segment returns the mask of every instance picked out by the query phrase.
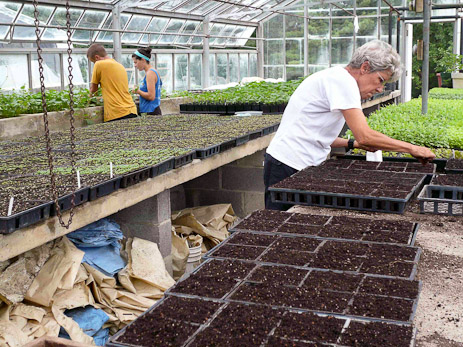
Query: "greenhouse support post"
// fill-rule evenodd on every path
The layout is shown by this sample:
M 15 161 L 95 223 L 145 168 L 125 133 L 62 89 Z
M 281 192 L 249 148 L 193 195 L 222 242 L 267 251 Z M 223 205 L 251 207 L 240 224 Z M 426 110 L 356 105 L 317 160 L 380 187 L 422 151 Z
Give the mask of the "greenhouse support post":
M 203 39 L 203 46 L 202 69 L 202 84 L 203 88 L 205 88 L 209 87 L 209 70 L 210 60 L 209 37 L 209 18 L 206 17 L 203 23 L 203 32 L 205 36 Z
M 122 61 L 122 53 L 121 36 L 120 32 L 113 32 L 113 37 L 114 59 L 119 62 L 121 63 Z M 112 27 L 116 30 L 120 30 L 120 25 L 121 11 L 120 6 L 116 5 L 113 10 L 112 12 L 113 22 Z
M 422 114 L 426 114 L 428 110 L 428 100 L 429 78 L 429 51 L 430 29 L 431 11 L 431 7 L 430 0 L 424 0 L 423 21 L 423 36 L 424 54 L 422 68 Z
M 304 21 L 304 76 L 307 76 L 309 72 L 308 69 L 308 19 L 308 9 L 307 0 L 304 0 L 304 12 L 305 16 Z
M 259 22 L 257 30 L 257 38 L 259 38 L 259 40 L 257 40 L 257 65 L 258 77 L 264 78 L 264 48 L 263 35 L 264 31 L 263 24 Z

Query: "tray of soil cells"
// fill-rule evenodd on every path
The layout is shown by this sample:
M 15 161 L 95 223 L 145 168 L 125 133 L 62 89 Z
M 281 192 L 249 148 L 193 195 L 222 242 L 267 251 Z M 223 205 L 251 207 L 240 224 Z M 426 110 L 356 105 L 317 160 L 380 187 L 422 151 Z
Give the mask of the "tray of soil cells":
M 220 145 L 215 145 L 202 149 L 197 149 L 196 152 L 196 158 L 199 159 L 204 159 L 220 153 Z
M 0 234 L 8 234 L 14 232 L 15 230 L 29 226 L 41 221 L 48 219 L 51 213 L 52 209 L 54 209 L 54 203 L 50 201 L 46 202 L 42 201 L 24 201 L 20 204 L 25 206 L 19 208 L 21 209 L 26 209 L 21 212 L 16 213 L 10 216 L 5 216 L 8 214 L 4 212 L 4 216 L 0 216 Z
M 174 166 L 175 169 L 185 165 L 192 162 L 196 157 L 196 150 L 192 151 L 183 155 L 175 157 Z
M 181 298 L 171 296 L 160 300 L 148 310 L 126 327 L 125 327 L 110 338 L 106 346 L 144 346 L 148 347 L 155 346 L 184 346 L 187 342 L 203 324 L 207 322 L 225 303 L 204 299 Z
M 446 186 L 463 187 L 463 175 L 455 174 L 441 174 L 439 175 L 435 175 L 432 180 L 431 184 L 434 185 Z
M 160 175 L 165 173 L 174 169 L 174 166 L 175 158 L 171 158 L 166 160 L 165 160 L 151 167 L 150 174 L 150 178 L 153 178 Z
M 426 179 L 426 174 L 418 174 L 377 170 L 379 163 L 364 162 L 364 170 L 359 169 L 361 161 L 351 165 L 357 165 L 354 170 L 336 168 L 333 164 L 327 164 L 316 167 L 310 167 L 299 172 L 269 188 L 273 202 L 288 204 L 304 205 L 390 213 L 403 213 L 406 205 Z
M 221 153 L 227 150 L 234 148 L 236 145 L 236 138 L 233 138 L 235 139 L 225 141 L 220 144 L 220 151 Z
M 236 137 L 235 142 L 235 147 L 241 146 L 242 145 L 250 141 L 250 135 L 248 134 L 242 136 Z
M 269 210 L 260 210 L 252 213 L 230 230 L 231 233 L 240 231 L 249 232 L 258 232 L 262 233 L 269 232 L 281 235 L 297 235 L 303 237 L 337 240 L 354 240 L 385 243 L 413 245 L 415 241 L 417 232 L 419 228 L 419 224 L 405 221 L 396 221 L 380 219 L 372 219 L 337 216 L 337 217 L 317 215 L 282 212 Z
M 249 133 L 249 140 L 253 140 L 258 138 L 262 136 L 262 130 L 264 129 L 260 129 L 260 130 L 253 131 Z
M 457 174 L 463 174 L 463 160 L 461 159 L 449 159 L 446 166 L 445 167 L 445 171 L 446 173 Z
M 116 177 L 103 182 L 93 186 L 89 188 L 89 200 L 92 201 L 104 196 L 108 195 L 117 190 L 120 188 L 121 179 L 123 179 L 120 177 Z
M 463 187 L 443 186 L 429 185 L 425 185 L 422 190 L 418 198 L 420 206 L 420 213 L 444 214 L 445 215 L 463 216 Z
M 417 159 L 410 157 L 404 157 L 382 156 L 383 162 L 409 163 L 420 163 Z M 362 161 L 366 161 L 366 155 L 356 154 L 351 153 L 351 151 L 347 151 L 345 155 L 341 155 L 337 156 L 337 159 L 351 160 Z M 448 160 L 447 158 L 435 158 L 431 163 L 436 165 L 436 172 L 444 172 L 444 170 Z
M 89 195 L 90 189 L 87 187 L 75 191 L 74 196 L 74 206 L 77 206 L 89 201 Z M 58 199 L 58 203 L 61 211 L 66 211 L 72 208 L 72 197 L 73 193 L 71 193 L 66 195 L 59 198 Z M 55 216 L 56 214 L 56 208 L 53 208 L 51 212 L 50 216 Z
M 150 176 L 151 171 L 151 167 L 148 167 L 132 172 L 123 175 L 121 179 L 120 186 L 122 188 L 126 188 L 131 186 L 148 179 Z
M 278 130 L 279 124 L 275 124 L 275 125 L 270 126 L 262 129 L 262 136 L 263 136 L 276 132 Z

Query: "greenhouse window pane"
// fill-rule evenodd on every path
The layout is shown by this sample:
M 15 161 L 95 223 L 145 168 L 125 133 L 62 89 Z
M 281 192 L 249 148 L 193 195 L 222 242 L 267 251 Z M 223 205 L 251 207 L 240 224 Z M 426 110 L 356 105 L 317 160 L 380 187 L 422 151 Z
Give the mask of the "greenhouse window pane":
M 337 2 L 334 4 L 332 4 L 332 16 L 334 17 L 353 16 L 354 0 L 347 0 L 345 1 Z
M 304 36 L 304 18 L 293 16 L 288 16 L 285 18 L 286 28 L 285 26 L 286 37 L 294 37 L 303 38 Z M 305 14 L 302 12 L 291 12 L 291 14 L 294 14 L 299 16 L 303 16 Z
M 310 40 L 308 44 L 309 49 L 308 50 L 308 56 L 309 64 L 316 64 L 314 65 L 323 64 L 329 64 L 329 40 L 325 39 L 321 40 Z
M 144 30 L 148 23 L 150 19 L 150 17 L 146 16 L 142 16 L 134 15 L 125 30 L 129 30 L 140 31 Z M 129 33 L 124 33 L 121 39 L 123 43 L 137 43 L 142 35 L 143 34 Z
M 244 39 L 237 40 L 237 45 L 242 46 L 244 46 L 248 40 L 252 35 L 256 29 L 257 28 L 249 27 L 245 27 L 243 31 L 238 35 L 235 37 L 240 37 Z
M 211 85 L 215 85 L 217 84 L 216 77 L 216 55 L 212 54 L 209 57 L 209 84 Z
M 264 66 L 264 78 L 273 78 L 277 79 L 279 78 L 283 78 L 283 66 Z
M 148 26 L 146 30 L 146 31 L 151 32 L 162 32 L 164 29 L 168 21 L 168 19 L 164 18 L 154 17 L 151 22 Z M 151 44 L 156 44 L 160 36 L 159 34 L 153 34 L 149 35 L 147 34 L 143 36 L 140 42 L 141 43 L 143 43 L 148 44 L 148 40 Z
M 310 17 L 326 18 L 329 17 L 330 10 L 329 8 L 329 4 L 324 4 L 322 5 L 318 5 L 309 7 L 308 9 L 308 13 Z M 313 19 L 309 20 L 309 25 L 312 20 Z
M 189 34 L 193 34 L 200 23 L 197 21 L 187 21 L 181 33 Z M 186 44 L 191 38 L 191 36 L 178 36 L 176 43 L 181 44 Z
M 388 37 L 389 24 L 389 20 L 388 17 L 382 17 L 381 20 L 381 35 L 384 36 Z M 397 16 L 392 16 L 392 35 L 393 37 L 396 36 L 397 24 L 396 26 L 397 20 Z M 387 43 L 387 39 L 386 37 L 386 41 Z
M 181 4 L 186 2 L 186 0 L 170 0 L 158 7 L 157 10 L 167 11 L 171 11 L 175 8 L 179 6 Z
M 283 15 L 278 15 L 264 23 L 264 37 L 267 38 L 282 38 L 283 36 Z
M 19 55 L 5 54 L 0 54 L 0 88 L 8 90 L 22 88 L 20 87 L 24 86 L 29 89 L 28 69 L 24 67 L 26 67 L 28 63 L 27 60 L 27 56 L 24 54 Z M 35 70 L 38 75 L 38 67 L 37 62 L 32 65 L 32 69 Z
M 101 26 L 101 24 L 107 15 L 107 12 L 97 11 L 89 11 L 87 10 L 79 22 L 77 26 L 80 28 L 89 28 L 91 27 L 96 28 Z M 90 41 L 90 31 L 84 30 L 76 30 L 72 36 L 73 41 Z
M 173 19 L 171 19 L 165 31 L 165 32 L 170 33 L 178 33 L 182 27 L 185 22 L 185 20 Z M 162 35 L 159 41 L 159 44 L 170 44 L 174 42 L 178 36 L 174 35 Z
M 176 54 L 174 55 L 175 67 L 175 90 L 187 90 L 188 88 L 188 55 L 186 54 Z
M 330 67 L 327 65 L 309 65 L 309 74 L 312 74 L 326 69 Z
M 74 86 L 80 86 L 88 84 L 88 62 L 87 58 L 85 54 L 72 54 L 72 73 L 73 77 L 72 82 Z M 63 67 L 64 85 L 67 86 L 69 85 L 69 73 L 68 67 L 69 67 L 67 58 L 67 54 L 63 54 Z
M 304 68 L 303 66 L 299 67 L 293 66 L 287 66 L 286 69 L 286 79 L 287 81 L 299 79 L 299 78 L 304 76 Z
M 173 89 L 172 70 L 172 54 L 158 54 L 157 57 L 157 70 L 161 77 L 163 85 L 163 87 L 166 91 L 170 93 Z
M 203 38 L 199 36 L 195 36 L 191 38 L 190 44 L 193 45 L 202 45 L 203 43 Z M 195 33 L 196 34 L 201 35 L 199 34 L 203 34 L 203 25 L 201 22 L 197 29 Z
M 67 34 L 65 30 L 52 28 L 49 28 L 44 30 L 43 38 L 46 39 L 67 40 Z M 67 21 L 66 16 L 66 10 L 62 8 L 58 8 L 55 12 L 52 19 L 50 23 L 52 25 L 59 25 L 66 26 Z M 70 22 L 71 26 L 75 26 L 75 24 L 80 17 L 84 10 L 70 9 Z
M 229 78 L 229 82 L 238 82 L 240 81 L 239 70 L 239 65 L 238 54 L 229 54 L 229 71 L 230 75 Z
M 225 26 L 224 24 L 220 24 L 216 23 L 212 25 L 212 28 L 210 28 L 210 36 L 219 35 Z M 217 39 L 219 38 L 211 37 L 209 41 L 210 45 L 214 45 Z
M 249 59 L 248 54 L 240 54 L 240 78 L 242 79 L 249 76 L 248 70 L 249 64 Z
M 353 53 L 353 39 L 352 38 L 348 39 L 332 39 L 331 60 L 331 65 L 338 64 L 345 64 L 349 63 Z
M 228 63 L 227 54 L 218 54 L 216 55 L 217 59 L 217 84 L 224 84 L 228 83 L 227 80 L 227 69 Z
M 308 28 L 309 38 L 313 37 L 322 38 L 329 38 L 329 20 L 327 19 L 311 19 L 309 22 Z
M 223 5 L 224 4 L 213 2 L 215 1 L 207 1 L 203 3 L 198 7 L 191 11 L 192 14 L 200 15 L 204 15 L 211 11 L 212 9 L 217 8 Z
M 264 65 L 284 65 L 284 51 L 283 40 L 277 39 L 278 40 L 272 39 L 274 40 L 264 40 Z
M 359 18 L 359 29 L 357 33 L 357 37 L 368 36 L 376 38 L 378 37 L 378 35 L 377 18 L 370 17 L 368 18 Z
M 8 23 L 12 23 L 15 18 L 20 7 L 18 4 L 9 4 L 1 3 L 0 1 L 0 11 L 2 19 L 2 21 Z M 4 39 L 10 27 L 11 26 L 0 26 L 0 39 Z
M 250 54 L 249 57 L 250 72 L 250 76 L 258 76 L 257 65 L 257 54 Z
M 22 24 L 34 24 L 34 7 L 31 5 L 25 5 L 22 10 L 16 22 Z M 15 27 L 13 37 L 15 39 L 36 39 L 35 28 L 31 27 Z M 39 13 L 39 20 L 41 24 L 46 24 L 52 12 L 52 8 L 47 6 L 43 6 L 44 10 Z
M 201 89 L 202 87 L 202 54 L 190 54 L 190 89 Z
M 59 54 L 42 54 L 43 62 L 42 66 L 43 66 L 44 83 L 46 88 L 52 88 L 61 87 L 61 83 L 60 62 Z M 39 68 L 37 54 L 32 54 L 32 88 L 40 88 L 40 83 Z
M 107 32 L 100 32 L 97 37 L 96 41 L 101 42 L 113 42 L 113 33 L 111 32 L 105 31 Z M 131 16 L 127 14 L 121 14 L 120 25 L 121 28 L 124 28 L 126 25 Z M 113 16 L 109 15 L 106 20 L 102 27 L 102 28 L 106 29 L 108 28 L 112 28 Z
M 352 18 L 347 18 L 343 19 L 333 19 L 332 22 L 332 36 L 333 38 L 346 37 L 352 37 L 354 33 L 354 23 Z
M 231 36 L 236 27 L 237 26 L 231 25 L 226 25 L 219 35 L 224 36 Z M 217 38 L 214 42 L 215 45 L 224 45 L 227 40 L 226 38 Z
M 298 65 L 303 64 L 304 58 L 303 39 L 287 39 L 286 42 L 286 64 L 291 65 Z
M 121 63 L 124 67 L 126 69 L 128 80 L 129 88 L 132 88 L 136 86 L 136 79 L 135 75 L 136 73 L 135 68 L 133 63 L 132 54 L 122 54 L 122 59 Z
M 187 13 L 191 11 L 193 9 L 199 5 L 199 2 L 196 0 L 190 0 L 189 2 L 184 4 L 179 8 L 175 11 L 177 12 L 182 13 Z

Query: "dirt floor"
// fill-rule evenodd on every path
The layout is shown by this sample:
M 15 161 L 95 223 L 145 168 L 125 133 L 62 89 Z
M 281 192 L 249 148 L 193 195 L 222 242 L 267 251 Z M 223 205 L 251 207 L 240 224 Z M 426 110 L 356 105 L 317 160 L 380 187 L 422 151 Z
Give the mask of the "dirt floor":
M 415 245 L 423 248 L 418 269 L 417 279 L 421 280 L 423 285 L 419 300 L 417 312 L 413 323 L 417 329 L 416 347 L 424 347 L 463 346 L 463 216 L 455 217 L 427 214 L 419 214 L 419 205 L 415 200 L 407 208 L 403 215 L 364 212 L 303 206 L 295 206 L 290 209 L 291 212 L 336 215 L 347 215 L 368 218 L 377 218 L 395 220 L 407 220 L 420 223 Z

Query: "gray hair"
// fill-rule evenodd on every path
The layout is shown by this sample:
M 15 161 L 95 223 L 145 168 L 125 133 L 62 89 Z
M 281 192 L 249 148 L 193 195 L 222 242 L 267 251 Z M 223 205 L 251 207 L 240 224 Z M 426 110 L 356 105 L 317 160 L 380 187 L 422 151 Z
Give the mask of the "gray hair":
M 384 41 L 377 40 L 373 40 L 356 49 L 348 65 L 348 66 L 359 69 L 364 62 L 368 61 L 371 69 L 370 72 L 389 70 L 391 73 L 391 79 L 387 82 L 393 82 L 399 79 L 402 72 L 402 68 L 399 55 L 393 47 Z

